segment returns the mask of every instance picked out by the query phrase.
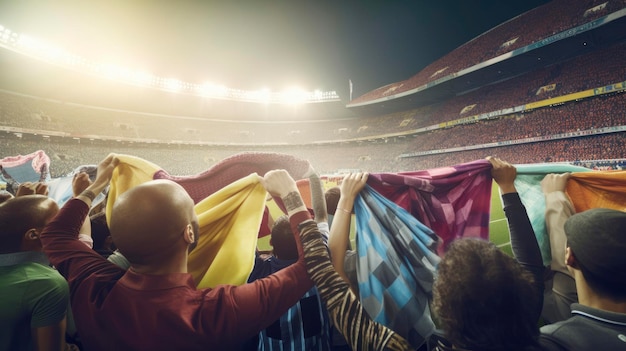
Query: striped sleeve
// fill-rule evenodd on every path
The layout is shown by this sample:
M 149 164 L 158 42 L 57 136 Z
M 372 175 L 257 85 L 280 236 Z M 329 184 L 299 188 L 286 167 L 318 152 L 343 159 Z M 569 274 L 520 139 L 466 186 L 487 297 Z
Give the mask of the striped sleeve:
M 410 346 L 406 340 L 388 328 L 371 320 L 364 310 L 361 304 L 348 286 L 333 268 L 328 253 L 327 248 L 324 244 L 314 221 L 306 221 L 300 227 L 300 232 L 304 248 L 307 270 L 311 278 L 316 285 L 334 324 L 343 335 L 354 350 L 374 351 L 381 350 L 410 350 Z

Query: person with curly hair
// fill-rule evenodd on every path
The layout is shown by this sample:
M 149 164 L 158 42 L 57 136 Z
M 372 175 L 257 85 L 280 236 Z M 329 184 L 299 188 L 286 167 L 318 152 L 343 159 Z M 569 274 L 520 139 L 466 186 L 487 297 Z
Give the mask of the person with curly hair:
M 509 256 L 491 242 L 475 238 L 461 238 L 452 243 L 438 267 L 438 274 L 433 287 L 433 301 L 432 305 L 435 317 L 443 330 L 435 334 L 444 334 L 433 342 L 436 350 L 479 350 L 484 351 L 509 350 L 522 350 L 526 351 L 539 349 L 539 332 L 538 323 L 543 301 L 543 273 L 544 269 L 540 252 L 530 221 L 514 185 L 516 170 L 514 166 L 499 159 L 489 157 L 493 166 L 492 175 L 500 189 L 511 236 L 511 244 L 515 258 Z

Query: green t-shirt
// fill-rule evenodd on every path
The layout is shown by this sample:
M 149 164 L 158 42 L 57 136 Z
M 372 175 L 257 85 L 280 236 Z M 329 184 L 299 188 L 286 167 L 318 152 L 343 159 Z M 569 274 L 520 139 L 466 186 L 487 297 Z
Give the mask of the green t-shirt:
M 66 280 L 55 270 L 47 266 L 33 262 L 26 262 L 13 265 L 0 266 L 0 326 L 0 351 L 9 350 L 32 350 L 31 329 L 43 327 L 59 323 L 66 315 L 69 298 L 69 289 Z

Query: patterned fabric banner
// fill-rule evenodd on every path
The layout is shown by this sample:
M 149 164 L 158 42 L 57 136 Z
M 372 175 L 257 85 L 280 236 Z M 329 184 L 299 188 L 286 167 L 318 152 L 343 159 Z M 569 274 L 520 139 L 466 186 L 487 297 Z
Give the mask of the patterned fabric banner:
M 413 216 L 405 210 L 384 197 L 367 185 L 356 199 L 355 207 L 357 234 L 357 249 L 358 255 L 357 272 L 361 302 L 372 319 L 390 328 L 405 338 L 416 348 L 423 344 L 425 340 L 435 329 L 431 317 L 428 302 L 431 295 L 435 271 L 440 259 L 436 254 L 437 246 L 440 241 L 433 231 L 421 223 Z
M 409 212 L 421 222 L 433 230 L 443 241 L 443 245 L 438 249 L 441 256 L 449 243 L 456 238 L 463 237 L 479 237 L 488 240 L 492 182 L 491 171 L 492 165 L 486 160 L 477 160 L 453 166 L 413 172 L 391 173 L 378 173 L 370 174 L 367 183 L 375 190 Z
M 547 173 L 582 172 L 589 171 L 587 168 L 572 166 L 568 164 L 528 164 L 526 165 L 516 165 L 517 173 L 515 184 L 521 199 L 525 206 L 533 227 L 542 255 L 544 265 L 549 265 L 551 260 L 550 243 L 545 224 L 545 213 L 546 207 L 545 200 L 540 183 Z
M 576 212 L 581 212 L 593 208 L 609 208 L 622 211 L 626 211 L 626 171 L 593 171 L 582 173 L 573 173 L 568 182 L 567 187 L 567 192 L 573 202 Z
M 568 181 L 566 191 L 577 213 L 588 209 L 602 207 L 626 211 L 626 171 L 592 171 L 586 168 L 574 166 L 567 164 L 530 164 L 528 165 L 517 165 L 517 177 L 515 181 L 515 185 L 527 210 L 541 250 L 544 264 L 547 265 L 551 262 L 550 243 L 545 224 L 545 199 L 540 183 L 548 173 L 561 173 L 570 172 L 571 176 Z
M 50 180 L 49 170 L 50 164 L 50 158 L 43 150 L 39 150 L 27 155 L 21 155 L 6 157 L 0 160 L 0 166 L 2 169 L 0 176 L 0 180 L 6 182 L 9 189 L 13 193 L 17 190 L 17 186 L 21 183 L 26 182 L 37 182 Z
M 92 181 L 94 181 L 97 173 L 97 165 L 83 165 L 76 168 L 69 174 L 65 176 L 54 178 L 47 182 L 49 190 L 48 196 L 56 201 L 59 206 L 63 206 L 73 195 L 72 186 L 74 175 L 83 172 L 87 173 Z M 103 201 L 105 197 L 103 192 L 96 197 L 92 203 L 92 207 L 99 205 Z

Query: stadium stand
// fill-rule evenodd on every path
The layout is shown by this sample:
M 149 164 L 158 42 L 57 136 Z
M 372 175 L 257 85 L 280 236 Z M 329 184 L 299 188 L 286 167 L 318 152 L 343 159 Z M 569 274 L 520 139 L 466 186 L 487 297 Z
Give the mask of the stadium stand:
M 268 105 L 237 101 L 219 101 L 120 84 L 43 63 L 0 49 L 0 141 L 0 157 L 29 154 L 42 149 L 50 158 L 50 177 L 55 178 L 70 174 L 78 165 L 94 165 L 111 152 L 136 156 L 156 164 L 172 176 L 184 176 L 200 174 L 232 155 L 250 151 L 283 153 L 311 161 L 318 173 L 338 179 L 345 173 L 359 171 L 396 173 L 445 167 L 494 156 L 515 164 L 548 163 L 567 163 L 594 169 L 624 169 L 626 165 L 626 67 L 623 63 L 626 41 L 622 40 L 598 46 L 544 67 L 539 66 L 513 77 L 454 92 L 446 99 L 426 104 L 415 102 L 405 109 L 381 108 L 379 113 L 361 115 L 335 101 L 300 105 Z M 420 87 L 497 57 L 525 47 L 530 44 L 625 9 L 626 0 L 555 0 L 490 30 L 442 58 L 407 80 L 382 87 L 360 97 L 356 101 L 371 101 Z
M 164 141 L 261 143 L 308 143 L 329 140 L 347 140 L 357 138 L 369 138 L 392 133 L 402 133 L 448 121 L 547 99 L 617 82 L 626 75 L 626 67 L 620 62 L 626 51 L 626 44 L 622 43 L 575 58 L 569 61 L 548 67 L 511 80 L 488 86 L 432 106 L 422 107 L 397 113 L 367 118 L 350 118 L 318 120 L 284 121 L 253 120 L 239 121 L 216 120 L 194 116 L 159 114 L 113 109 L 97 106 L 71 103 L 0 90 L 0 102 L 5 112 L 3 119 L 5 126 L 50 131 L 62 131 L 76 137 L 87 137 L 91 135 Z M 593 64 L 602 61 L 602 66 Z
M 291 153 L 315 162 L 320 171 L 331 173 L 344 169 L 392 172 L 464 162 L 498 152 L 499 157 L 517 163 L 584 161 L 592 167 L 597 160 L 622 160 L 624 132 L 621 127 L 626 125 L 624 86 L 626 43 L 620 41 L 501 82 L 496 82 L 430 105 L 418 105 L 396 112 L 359 116 L 337 102 L 282 106 L 223 101 L 202 101 L 197 97 L 153 91 L 86 76 L 5 51 L 1 52 L 3 78 L 0 83 L 0 123 L 2 151 L 5 156 L 29 153 L 39 149 L 45 150 L 53 159 L 51 170 L 53 177 L 65 174 L 80 164 L 93 164 L 111 151 L 138 155 L 160 165 L 173 174 L 185 175 L 200 172 L 222 159 L 235 153 L 252 150 Z M 500 43 L 522 31 L 526 35 L 506 45 L 509 51 L 536 40 L 624 8 L 624 2 L 579 1 L 556 21 L 547 21 L 547 14 L 563 8 L 563 0 L 555 1 L 515 18 L 487 32 L 429 66 L 410 80 L 416 80 L 437 67 L 465 68 L 501 52 Z M 29 82 L 26 72 L 34 72 L 49 80 Z M 463 54 L 469 48 L 487 55 L 476 58 Z M 60 88 L 59 77 L 67 77 L 67 89 Z M 608 143 L 614 146 L 597 148 L 595 143 Z M 604 128 L 618 128 L 606 135 Z M 479 47 L 496 49 L 482 52 Z M 582 147 L 587 142 L 594 142 L 588 147 Z
M 376 99 L 410 90 L 427 84 L 498 56 L 515 50 L 549 37 L 566 30 L 592 21 L 613 12 L 624 8 L 624 1 L 616 1 L 590 0 L 573 2 L 566 0 L 556 0 L 531 10 L 500 25 L 466 43 L 423 69 L 418 73 L 404 81 L 391 84 L 360 96 L 352 101 L 356 103 Z

